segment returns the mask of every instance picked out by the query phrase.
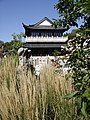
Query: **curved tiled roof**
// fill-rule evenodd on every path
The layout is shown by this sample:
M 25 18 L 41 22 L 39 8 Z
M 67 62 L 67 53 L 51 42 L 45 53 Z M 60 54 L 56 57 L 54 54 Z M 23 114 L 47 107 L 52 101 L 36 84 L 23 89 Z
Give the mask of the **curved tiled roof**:
M 62 28 L 64 27 L 60 26 L 56 28 L 53 27 L 53 22 L 46 17 L 44 17 L 44 18 L 35 24 L 31 25 L 26 25 L 23 23 L 22 23 L 24 28 L 27 29 L 45 29 L 54 30 L 52 29 L 56 30 L 54 29 L 58 30 L 63 29 L 63 30 L 67 30 L 67 28 Z M 51 25 L 52 26 L 46 25 L 47 26 L 43 25 L 40 25 L 41 23 L 45 21 L 46 19 Z

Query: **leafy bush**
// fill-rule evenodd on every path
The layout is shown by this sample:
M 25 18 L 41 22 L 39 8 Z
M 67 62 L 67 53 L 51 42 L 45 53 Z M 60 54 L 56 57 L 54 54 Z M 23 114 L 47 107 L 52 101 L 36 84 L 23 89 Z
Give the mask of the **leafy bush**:
M 70 70 L 73 80 L 73 82 L 75 91 L 73 95 L 70 97 L 75 97 L 77 102 L 76 102 L 78 107 L 77 112 L 80 116 L 81 114 L 82 113 L 86 120 L 89 119 L 90 119 L 90 48 L 89 50 L 90 42 L 90 38 L 89 36 L 83 37 L 79 36 L 77 37 L 72 40 L 70 40 L 69 45 L 70 50 L 71 48 L 71 53 L 68 60 L 69 67 L 71 68 L 71 72 Z

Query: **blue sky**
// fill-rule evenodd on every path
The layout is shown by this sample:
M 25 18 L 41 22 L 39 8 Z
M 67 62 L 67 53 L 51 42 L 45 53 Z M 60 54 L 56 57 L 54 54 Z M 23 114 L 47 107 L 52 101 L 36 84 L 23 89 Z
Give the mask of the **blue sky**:
M 55 8 L 54 10 L 54 5 L 59 1 L 57 0 L 0 0 L 0 40 L 3 40 L 4 42 L 11 41 L 12 39 L 12 34 L 14 33 L 18 34 L 25 31 L 24 30 L 24 29 L 22 25 L 22 22 L 28 25 L 29 24 L 33 24 L 37 22 L 42 19 L 42 18 L 46 16 L 47 17 L 51 20 L 54 18 L 58 19 L 58 14 L 56 10 Z
M 22 26 L 22 22 L 28 25 L 29 24 L 33 24 L 37 22 L 42 19 L 42 18 L 46 16 L 50 19 L 52 20 L 52 18 L 58 18 L 58 16 L 57 12 L 54 8 L 54 6 L 57 2 L 59 0 L 0 0 L 0 40 L 2 40 L 6 42 L 7 41 L 11 41 L 12 39 L 12 35 L 14 32 L 18 34 L 21 32 L 24 32 L 24 30 Z

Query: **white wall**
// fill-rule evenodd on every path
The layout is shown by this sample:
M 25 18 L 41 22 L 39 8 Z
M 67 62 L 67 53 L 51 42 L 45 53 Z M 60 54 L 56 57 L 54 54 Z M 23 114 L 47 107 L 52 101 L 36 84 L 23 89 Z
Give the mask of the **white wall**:
M 52 24 L 48 21 L 46 20 L 44 21 L 39 25 L 44 26 L 51 26 Z

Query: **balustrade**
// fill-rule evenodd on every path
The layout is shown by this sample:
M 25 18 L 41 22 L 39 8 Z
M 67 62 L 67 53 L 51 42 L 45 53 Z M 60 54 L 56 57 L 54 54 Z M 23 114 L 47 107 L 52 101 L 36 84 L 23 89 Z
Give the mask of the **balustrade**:
M 26 37 L 26 40 L 24 41 L 29 42 L 66 42 L 68 39 L 68 37 L 60 37 L 56 36 L 58 37 L 52 37 L 54 36 L 50 37 L 46 36 L 47 37 L 40 36 L 42 37 L 38 36 L 40 37 L 36 36 L 37 37 L 33 36 L 35 37 L 32 36 L 30 37 Z

